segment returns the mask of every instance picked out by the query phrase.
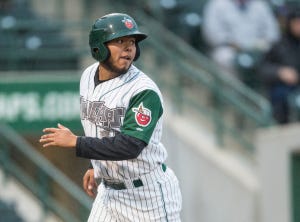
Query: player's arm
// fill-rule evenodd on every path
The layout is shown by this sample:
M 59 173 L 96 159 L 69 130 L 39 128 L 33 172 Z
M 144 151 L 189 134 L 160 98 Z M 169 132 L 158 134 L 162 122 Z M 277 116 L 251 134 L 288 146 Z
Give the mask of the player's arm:
M 93 137 L 78 137 L 76 145 L 76 156 L 90 159 L 105 160 L 122 160 L 133 159 L 137 157 L 147 144 L 143 141 L 139 139 L 120 133 L 113 137 L 105 137 L 101 139 Z
M 76 145 L 76 156 L 92 159 L 103 160 L 123 160 L 136 158 L 147 145 L 152 135 L 154 129 L 158 120 L 162 114 L 162 105 L 159 97 L 153 90 L 145 90 L 132 98 L 124 119 L 123 125 L 120 133 L 118 133 L 113 137 L 105 137 L 101 139 L 92 137 L 78 137 Z

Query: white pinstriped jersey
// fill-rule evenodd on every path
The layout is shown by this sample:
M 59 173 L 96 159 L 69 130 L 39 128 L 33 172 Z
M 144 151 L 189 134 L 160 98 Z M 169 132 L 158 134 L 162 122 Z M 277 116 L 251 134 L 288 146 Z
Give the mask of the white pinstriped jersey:
M 80 83 L 81 122 L 86 136 L 102 138 L 102 137 L 113 136 L 119 132 L 135 137 L 144 141 L 148 144 L 136 159 L 118 161 L 96 160 L 91 160 L 96 178 L 119 180 L 123 181 L 124 179 L 135 178 L 140 175 L 148 173 L 158 166 L 159 163 L 163 163 L 167 157 L 167 153 L 164 147 L 160 141 L 162 134 L 162 122 L 163 102 L 161 94 L 155 83 L 145 74 L 133 65 L 130 68 L 127 73 L 107 81 L 101 83 L 95 87 L 94 77 L 99 65 L 98 62 L 90 66 L 83 72 Z

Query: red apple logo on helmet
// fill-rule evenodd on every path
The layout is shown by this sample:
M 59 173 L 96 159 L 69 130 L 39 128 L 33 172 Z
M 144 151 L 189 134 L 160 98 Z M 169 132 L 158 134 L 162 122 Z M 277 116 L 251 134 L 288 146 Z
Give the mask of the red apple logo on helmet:
M 132 111 L 135 112 L 135 119 L 138 125 L 141 126 L 145 127 L 148 126 L 151 121 L 151 111 L 143 106 L 143 103 L 142 103 L 137 107 L 139 108 L 133 108 Z
M 132 29 L 134 26 L 133 21 L 132 20 L 128 18 L 124 18 L 122 21 L 128 29 Z

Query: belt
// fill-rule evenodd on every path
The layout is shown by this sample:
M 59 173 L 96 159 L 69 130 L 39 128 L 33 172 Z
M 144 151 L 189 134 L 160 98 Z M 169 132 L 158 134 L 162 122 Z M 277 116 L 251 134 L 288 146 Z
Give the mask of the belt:
M 122 190 L 130 188 L 136 188 L 140 187 L 144 185 L 142 180 L 141 178 L 130 181 L 133 183 L 129 186 L 125 185 L 127 184 L 123 182 L 115 182 L 111 181 L 103 180 L 102 181 L 105 187 L 110 188 L 116 190 Z M 162 169 L 164 173 L 165 172 L 167 168 L 167 166 L 164 163 L 160 165 Z

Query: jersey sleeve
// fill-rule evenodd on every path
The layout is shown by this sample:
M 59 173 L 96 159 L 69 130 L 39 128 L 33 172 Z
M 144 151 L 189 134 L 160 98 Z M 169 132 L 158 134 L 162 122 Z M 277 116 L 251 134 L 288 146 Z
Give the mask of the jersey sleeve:
M 121 132 L 127 135 L 140 139 L 148 144 L 154 130 L 157 122 L 160 118 L 163 112 L 163 110 L 160 98 L 156 92 L 152 90 L 144 90 L 131 98 L 127 111 L 126 111 L 122 127 L 121 128 Z

